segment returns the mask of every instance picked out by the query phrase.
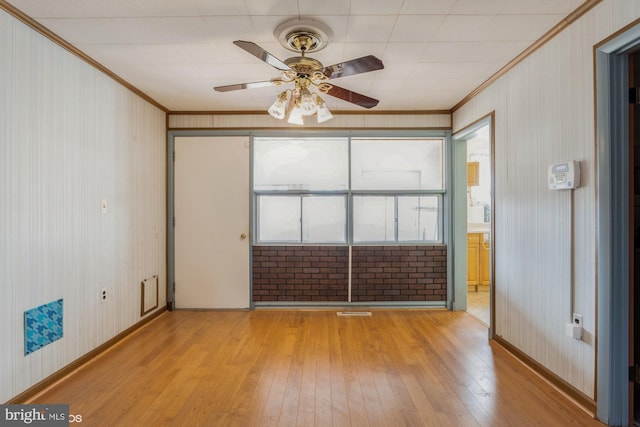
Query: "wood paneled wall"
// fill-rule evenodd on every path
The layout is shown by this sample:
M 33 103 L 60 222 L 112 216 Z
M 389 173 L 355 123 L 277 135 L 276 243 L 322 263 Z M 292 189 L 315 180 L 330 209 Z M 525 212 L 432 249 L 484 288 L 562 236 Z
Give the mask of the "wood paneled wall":
M 166 305 L 165 157 L 166 114 L 134 94 L 113 80 L 4 12 L 0 11 L 0 342 L 0 402 L 6 401 L 140 321 L 140 280 L 156 275 L 160 276 L 160 307 Z M 64 298 L 64 338 L 24 357 L 23 311 L 59 298 Z M 99 296 L 104 287 L 107 291 L 107 301 L 102 303 Z M 101 202 L 107 200 L 107 213 L 101 213 Z
M 310 122 L 303 127 L 305 128 L 338 129 L 363 129 L 370 128 L 393 129 L 451 129 L 451 115 L 447 112 L 429 112 L 400 114 L 392 113 L 384 113 L 342 114 L 336 112 L 333 119 L 320 125 Z M 299 126 L 291 125 L 285 120 L 277 120 L 268 115 L 266 112 L 232 114 L 218 113 L 169 113 L 169 129 L 269 129 L 274 128 L 283 129 L 287 128 L 296 129 L 303 129 Z
M 640 17 L 640 2 L 625 0 L 605 0 L 456 111 L 453 116 L 454 132 L 495 110 L 495 272 L 496 316 L 495 333 L 589 396 L 595 396 L 596 320 L 596 154 L 594 122 L 594 75 L 593 46 Z M 547 169 L 550 164 L 567 160 L 581 161 L 583 184 L 573 192 L 547 190 Z M 585 341 L 577 341 L 565 336 L 565 324 L 571 320 L 571 267 L 573 262 L 575 266 L 575 311 L 584 317 Z

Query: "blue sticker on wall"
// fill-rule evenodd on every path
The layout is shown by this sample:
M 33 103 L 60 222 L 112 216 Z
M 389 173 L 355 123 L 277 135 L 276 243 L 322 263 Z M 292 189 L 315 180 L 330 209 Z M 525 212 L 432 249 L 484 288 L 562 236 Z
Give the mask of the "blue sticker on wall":
M 63 298 L 50 303 L 42 305 L 24 312 L 25 350 L 25 356 L 63 337 Z

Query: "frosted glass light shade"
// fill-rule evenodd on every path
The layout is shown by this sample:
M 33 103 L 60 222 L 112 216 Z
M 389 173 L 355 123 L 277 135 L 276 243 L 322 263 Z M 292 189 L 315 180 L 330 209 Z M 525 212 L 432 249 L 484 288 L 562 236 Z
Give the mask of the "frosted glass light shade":
M 277 119 L 283 119 L 285 115 L 286 106 L 287 98 L 287 91 L 283 91 L 278 97 L 268 110 L 268 113 L 273 117 Z
M 317 111 L 317 121 L 318 123 L 322 123 L 327 121 L 333 118 L 333 116 L 326 106 L 326 104 L 322 103 L 319 107 Z
M 300 104 L 300 108 L 302 115 L 307 116 L 314 114 L 317 110 L 317 106 L 313 99 L 311 93 L 307 92 L 302 95 Z
M 299 125 L 304 125 L 303 119 L 302 116 L 302 112 L 300 108 L 299 107 L 295 107 L 291 112 L 287 123 Z

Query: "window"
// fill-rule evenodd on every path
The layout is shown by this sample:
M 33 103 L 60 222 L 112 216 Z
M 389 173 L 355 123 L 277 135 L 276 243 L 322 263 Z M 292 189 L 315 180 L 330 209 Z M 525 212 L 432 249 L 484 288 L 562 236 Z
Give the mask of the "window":
M 361 196 L 353 195 L 353 243 L 373 242 L 436 242 L 441 241 L 440 234 L 440 204 L 441 196 L 437 195 L 429 196 Z
M 346 242 L 346 233 L 347 229 L 346 225 L 347 209 L 346 196 L 306 196 L 302 198 L 303 213 L 302 218 L 302 241 L 306 243 L 325 243 L 338 242 L 342 243 Z
M 256 210 L 256 243 L 294 243 L 327 244 L 368 243 L 385 244 L 410 242 L 419 243 L 442 243 L 444 180 L 444 138 L 345 138 L 255 138 L 253 146 L 253 186 Z
M 258 199 L 258 240 L 268 242 L 299 242 L 301 239 L 301 207 L 300 198 L 295 196 L 259 196 Z
M 353 190 L 444 190 L 443 165 L 443 138 L 437 139 L 353 139 L 351 145 L 351 185 Z
M 306 195 L 259 195 L 257 199 L 258 227 L 258 241 L 262 242 L 317 243 L 346 243 L 346 196 Z
M 254 191 L 344 191 L 348 189 L 348 140 L 344 138 L 308 138 L 302 139 L 280 138 L 255 138 L 253 143 L 254 163 Z

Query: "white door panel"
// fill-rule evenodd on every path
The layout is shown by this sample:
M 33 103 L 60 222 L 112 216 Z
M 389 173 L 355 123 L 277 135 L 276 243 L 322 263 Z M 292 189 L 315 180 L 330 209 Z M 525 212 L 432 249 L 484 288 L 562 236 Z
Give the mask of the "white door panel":
M 249 258 L 250 246 L 248 235 L 249 225 L 249 150 L 249 137 L 175 137 L 174 187 L 175 237 L 175 308 L 219 309 L 224 308 L 248 308 L 250 304 Z

